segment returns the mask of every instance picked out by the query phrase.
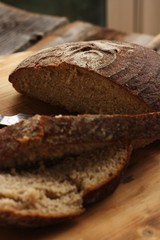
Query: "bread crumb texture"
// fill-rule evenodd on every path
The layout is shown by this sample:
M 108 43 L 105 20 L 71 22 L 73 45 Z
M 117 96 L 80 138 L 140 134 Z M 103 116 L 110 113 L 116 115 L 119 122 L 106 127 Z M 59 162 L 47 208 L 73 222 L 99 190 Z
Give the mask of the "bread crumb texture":
M 30 225 L 30 218 L 35 219 L 35 224 L 40 220 L 45 224 L 46 220 L 49 219 L 53 220 L 77 215 L 84 211 L 84 195 L 104 185 L 106 185 L 122 171 L 127 163 L 128 154 L 129 152 L 128 147 L 115 146 L 90 153 L 85 153 L 75 157 L 67 157 L 57 164 L 50 166 L 45 166 L 42 164 L 36 169 L 16 170 L 14 169 L 0 172 L 0 210 L 1 214 L 0 219 L 1 223 L 4 219 L 9 224 L 23 225 L 23 219 L 28 218 L 28 225 Z M 6 218 L 6 213 L 8 214 L 8 221 Z

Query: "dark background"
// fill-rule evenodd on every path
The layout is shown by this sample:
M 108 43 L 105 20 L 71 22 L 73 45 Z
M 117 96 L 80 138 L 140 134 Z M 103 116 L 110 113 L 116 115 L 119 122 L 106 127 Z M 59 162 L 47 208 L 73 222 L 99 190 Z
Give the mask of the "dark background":
M 105 12 L 106 7 L 105 4 L 106 0 L 2 0 L 1 2 L 7 3 L 14 6 L 31 11 L 41 13 L 52 15 L 63 16 L 67 16 L 70 21 L 81 20 L 87 21 L 96 24 L 104 26 L 106 25 Z

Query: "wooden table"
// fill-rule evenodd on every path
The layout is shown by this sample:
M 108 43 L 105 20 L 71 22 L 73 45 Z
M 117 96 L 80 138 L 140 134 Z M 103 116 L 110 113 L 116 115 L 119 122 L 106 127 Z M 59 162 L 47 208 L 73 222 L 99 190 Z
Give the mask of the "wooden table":
M 117 30 L 109 29 L 86 22 L 80 21 L 70 23 L 68 19 L 65 17 L 50 16 L 46 15 L 32 13 L 12 7 L 2 3 L 0 3 L 0 55 L 4 55 L 26 50 L 30 47 L 35 51 L 50 46 L 54 46 L 66 42 L 85 40 L 105 39 L 112 40 L 120 40 L 132 42 L 144 45 L 148 44 L 153 38 L 153 36 L 142 34 L 133 33 L 129 34 L 118 31 Z
M 120 185 L 114 193 L 106 199 L 98 203 L 93 205 L 81 216 L 74 220 L 69 222 L 40 229 L 10 229 L 0 228 L 0 239 L 5 240 L 96 240 L 160 240 L 160 212 L 159 208 L 160 196 L 160 143 L 157 142 L 143 149 L 139 149 L 132 154 L 132 158 L 135 164 L 127 170 Z M 59 22 L 56 28 L 52 27 L 42 35 L 42 39 L 28 45 L 26 41 L 18 41 L 14 40 L 14 45 L 7 47 L 7 42 L 2 47 L 2 39 L 0 34 L 1 53 L 5 53 L 5 55 L 0 55 L 0 113 L 8 115 L 22 112 L 34 114 L 37 113 L 43 114 L 60 113 L 61 109 L 56 109 L 46 104 L 22 96 L 16 92 L 8 81 L 8 76 L 18 63 L 34 52 L 45 47 L 52 46 L 65 42 L 81 40 L 100 39 L 126 40 L 139 43 L 145 45 L 154 38 L 152 36 L 136 34 L 128 34 L 113 30 L 106 29 L 99 26 L 95 26 L 90 23 L 79 21 L 70 23 L 64 18 L 51 17 L 49 19 L 55 27 L 55 20 Z M 13 53 L 21 50 L 22 48 L 26 48 L 24 52 Z M 29 37 L 35 30 L 33 27 L 29 33 Z M 23 32 L 20 31 L 19 36 L 24 36 L 24 29 Z M 0 8 L 7 7 L 0 4 Z M 32 14 L 30 16 L 34 18 Z

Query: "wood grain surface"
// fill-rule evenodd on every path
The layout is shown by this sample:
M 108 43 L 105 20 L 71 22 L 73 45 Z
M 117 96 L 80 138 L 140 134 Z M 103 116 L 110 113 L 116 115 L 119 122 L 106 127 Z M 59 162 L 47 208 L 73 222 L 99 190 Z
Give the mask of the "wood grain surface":
M 0 2 L 0 54 L 8 54 L 24 50 L 26 49 L 30 46 L 34 44 L 41 39 L 48 33 L 68 23 L 68 21 L 66 17 L 59 17 L 33 13 L 16 8 Z
M 136 43 L 144 45 L 148 44 L 154 37 L 146 34 L 130 33 L 130 34 L 119 31 L 115 29 L 109 29 L 106 27 L 97 26 L 89 22 L 77 21 L 70 23 L 69 22 L 66 17 L 60 17 L 41 14 L 34 13 L 19 9 L 0 2 L 0 53 L 1 55 L 14 53 L 15 52 L 23 51 L 31 47 L 31 50 L 38 50 L 38 49 L 57 45 L 65 42 L 69 42 L 87 40 L 105 39 L 112 40 L 116 40 L 127 41 Z
M 40 229 L 14 229 L 0 228 L 0 239 L 7 240 L 80 240 L 160 240 L 160 210 L 159 206 L 160 198 L 160 143 L 158 142 L 143 149 L 138 150 L 133 153 L 132 157 L 134 164 L 128 168 L 124 176 L 121 184 L 113 194 L 104 200 L 91 206 L 83 215 L 74 220 L 69 222 Z M 19 112 L 34 113 L 49 113 L 57 110 L 50 106 L 34 100 L 22 96 L 16 92 L 8 81 L 8 75 L 21 60 L 32 54 L 32 52 L 24 52 L 6 56 L 0 56 L 0 114 L 15 114 Z

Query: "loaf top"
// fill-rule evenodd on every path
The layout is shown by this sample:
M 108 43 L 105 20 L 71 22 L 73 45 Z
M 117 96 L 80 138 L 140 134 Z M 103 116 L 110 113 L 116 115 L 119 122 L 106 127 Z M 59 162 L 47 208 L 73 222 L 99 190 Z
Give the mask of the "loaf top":
M 57 46 L 53 48 L 48 48 L 41 51 L 28 58 L 21 63 L 9 77 L 10 82 L 14 81 L 13 80 L 14 73 L 17 73 L 20 69 L 28 68 L 59 67 L 63 68 L 64 64 L 75 66 L 78 68 L 82 68 L 92 72 L 97 73 L 106 78 L 129 90 L 132 94 L 138 96 L 146 102 L 151 109 L 156 111 L 160 110 L 160 96 L 159 98 L 160 86 L 159 82 L 160 80 L 160 58 L 159 54 L 150 49 L 135 44 L 123 42 L 110 41 L 104 40 L 95 41 L 67 43 Z
M 146 54 L 146 49 L 140 46 L 134 44 L 128 43 L 115 42 L 111 41 L 102 40 L 100 41 L 77 42 L 71 43 L 66 43 L 55 47 L 42 50 L 30 57 L 25 60 L 18 66 L 16 70 L 22 68 L 33 67 L 58 66 L 64 63 L 64 62 L 69 64 L 78 66 L 86 69 L 95 71 L 108 78 L 119 73 L 124 70 L 130 70 L 127 68 L 132 66 L 132 72 L 128 73 L 134 76 L 138 72 L 144 67 Z M 144 60 L 139 64 L 140 59 Z M 151 50 L 148 51 L 151 52 Z

